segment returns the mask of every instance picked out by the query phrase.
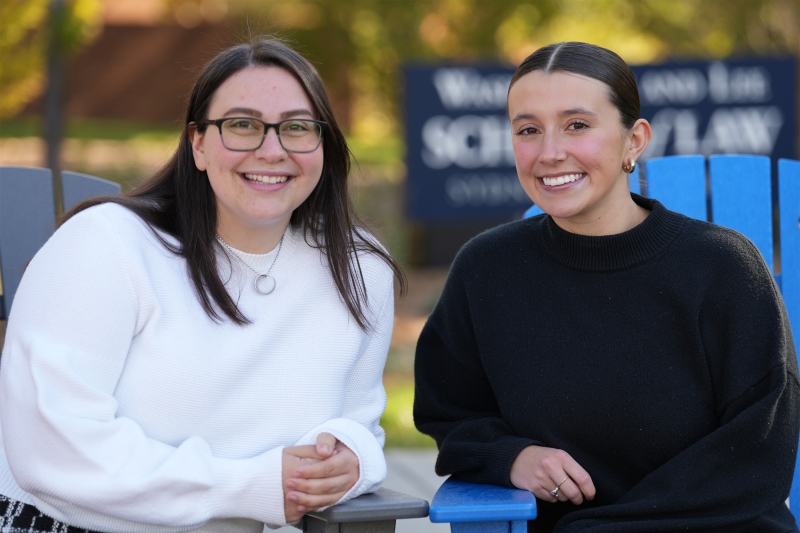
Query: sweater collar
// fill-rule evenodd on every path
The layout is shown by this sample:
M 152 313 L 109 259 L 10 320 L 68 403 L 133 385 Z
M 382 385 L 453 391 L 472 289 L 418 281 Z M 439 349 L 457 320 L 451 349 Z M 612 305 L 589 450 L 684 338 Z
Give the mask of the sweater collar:
M 619 234 L 603 236 L 587 236 L 570 233 L 559 227 L 550 216 L 545 216 L 539 230 L 544 249 L 549 256 L 565 266 L 580 270 L 591 271 L 607 271 L 623 269 L 646 261 L 654 257 L 678 236 L 688 219 L 667 210 L 659 201 L 632 194 L 633 200 L 639 205 L 651 211 L 644 221 L 630 230 Z

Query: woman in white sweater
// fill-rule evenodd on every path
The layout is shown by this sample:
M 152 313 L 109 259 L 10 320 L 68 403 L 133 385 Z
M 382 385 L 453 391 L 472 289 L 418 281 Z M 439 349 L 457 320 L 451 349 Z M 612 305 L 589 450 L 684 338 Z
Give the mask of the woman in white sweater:
M 14 300 L 0 369 L 0 531 L 59 531 L 68 527 L 113 533 L 194 531 L 252 533 L 298 520 L 305 513 L 378 489 L 385 476 L 382 430 L 378 423 L 386 401 L 381 379 L 393 322 L 393 273 L 403 277 L 397 265 L 356 220 L 348 194 L 349 152 L 318 73 L 303 57 L 277 41 L 263 40 L 227 49 L 206 65 L 191 93 L 178 151 L 156 176 L 126 197 L 92 200 L 78 207 L 30 263 Z

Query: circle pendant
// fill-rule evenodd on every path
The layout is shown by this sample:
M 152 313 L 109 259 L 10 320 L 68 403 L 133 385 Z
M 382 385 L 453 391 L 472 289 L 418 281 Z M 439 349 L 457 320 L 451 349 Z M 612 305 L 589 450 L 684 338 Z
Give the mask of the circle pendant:
M 254 287 L 256 291 L 260 294 L 265 295 L 271 294 L 275 290 L 276 286 L 276 282 L 274 278 L 267 274 L 262 274 L 257 276 L 254 283 Z

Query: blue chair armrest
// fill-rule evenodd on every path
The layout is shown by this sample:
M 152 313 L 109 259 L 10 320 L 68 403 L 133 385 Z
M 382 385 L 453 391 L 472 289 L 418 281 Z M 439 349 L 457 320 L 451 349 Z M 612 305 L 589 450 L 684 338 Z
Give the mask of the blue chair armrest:
M 501 531 L 525 532 L 527 528 L 527 521 L 537 517 L 536 499 L 530 491 L 506 488 L 498 486 L 468 483 L 454 480 L 447 480 L 437 491 L 430 508 L 430 521 L 435 522 L 449 522 L 453 532 L 464 531 L 484 532 Z M 470 523 L 468 528 L 457 526 L 465 523 Z

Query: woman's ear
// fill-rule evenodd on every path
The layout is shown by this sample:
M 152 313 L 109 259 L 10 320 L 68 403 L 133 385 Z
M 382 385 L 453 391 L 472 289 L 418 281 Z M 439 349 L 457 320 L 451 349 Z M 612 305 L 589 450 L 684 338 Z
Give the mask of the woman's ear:
M 189 138 L 192 148 L 195 164 L 198 170 L 203 171 L 207 169 L 204 152 L 203 134 L 198 131 L 196 126 L 192 125 L 189 130 Z
M 626 161 L 630 159 L 637 160 L 647 147 L 652 137 L 652 130 L 648 121 L 644 119 L 638 119 L 629 132 L 629 142 L 628 151 L 625 157 Z

